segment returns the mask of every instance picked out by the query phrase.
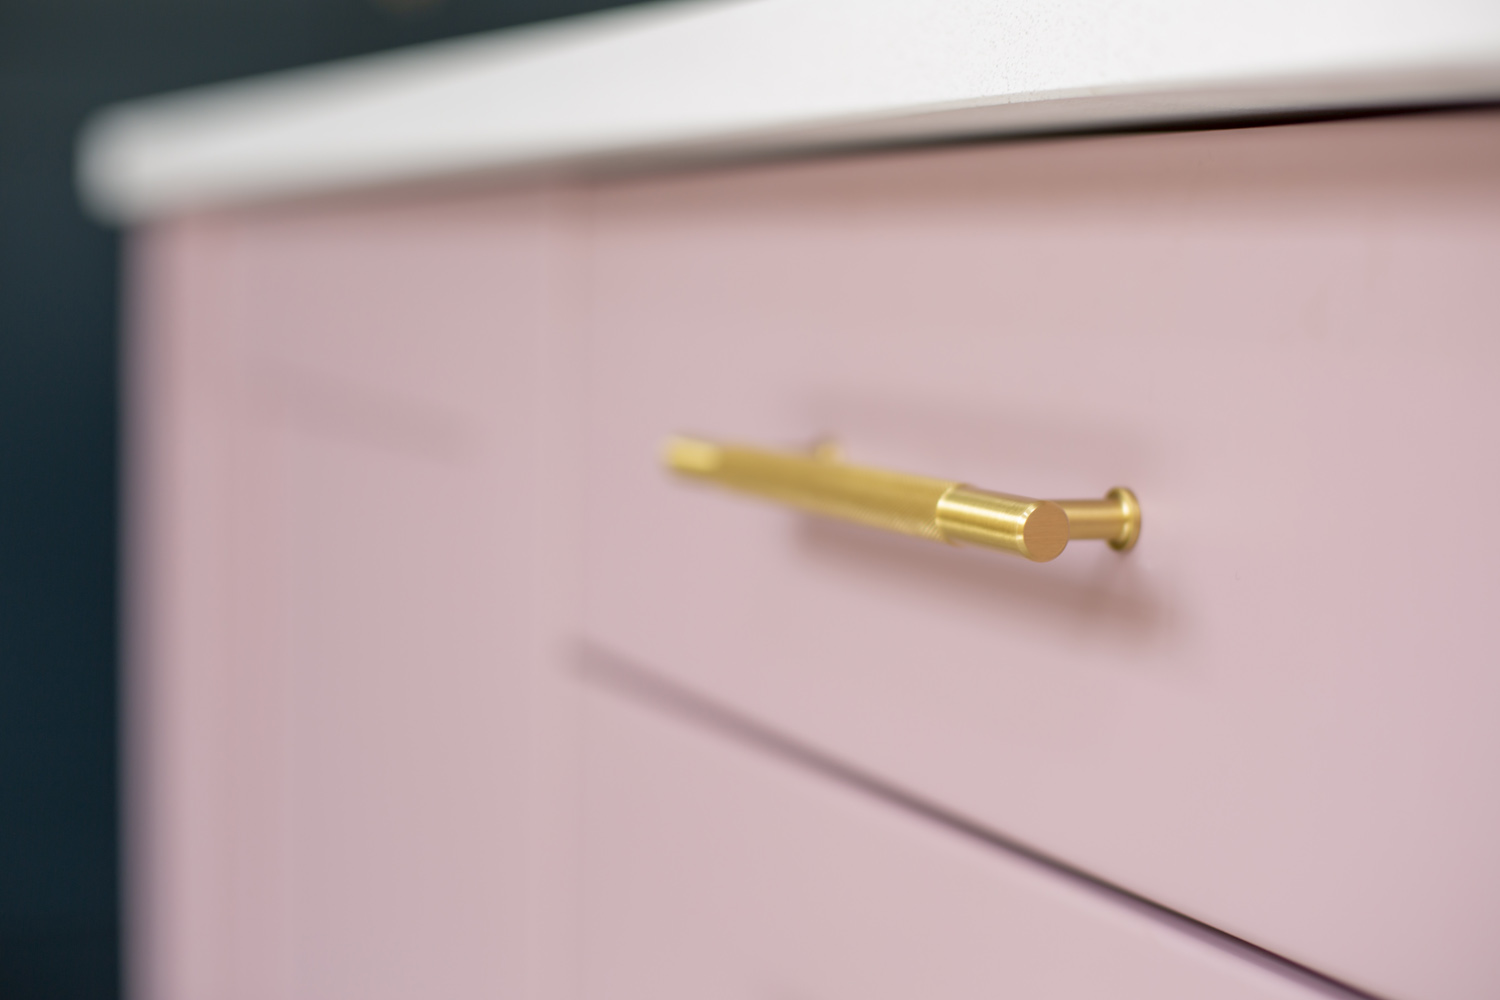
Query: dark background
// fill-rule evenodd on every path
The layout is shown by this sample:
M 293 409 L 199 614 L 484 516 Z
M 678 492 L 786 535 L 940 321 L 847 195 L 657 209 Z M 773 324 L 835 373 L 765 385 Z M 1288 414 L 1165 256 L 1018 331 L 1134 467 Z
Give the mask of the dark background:
M 118 234 L 91 222 L 81 213 L 72 185 L 73 139 L 86 113 L 108 102 L 445 37 L 622 5 L 621 0 L 0 0 L 0 999 L 99 998 L 120 996 L 119 746 L 119 440 Z

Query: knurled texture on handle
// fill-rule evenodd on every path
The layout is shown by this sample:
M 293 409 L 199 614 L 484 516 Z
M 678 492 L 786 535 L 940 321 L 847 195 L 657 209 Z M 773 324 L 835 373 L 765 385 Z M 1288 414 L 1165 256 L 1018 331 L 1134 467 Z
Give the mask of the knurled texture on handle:
M 731 445 L 709 445 L 679 440 L 669 448 L 669 461 L 677 471 L 715 481 L 731 488 L 792 505 L 808 511 L 945 543 L 936 520 L 938 501 L 957 484 L 953 482 L 860 467 L 808 457 Z

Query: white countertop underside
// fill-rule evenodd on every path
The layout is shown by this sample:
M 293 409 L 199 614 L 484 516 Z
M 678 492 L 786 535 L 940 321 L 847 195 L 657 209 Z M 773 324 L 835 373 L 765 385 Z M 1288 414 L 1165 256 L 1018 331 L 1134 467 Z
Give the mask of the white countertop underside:
M 1486 0 L 688 0 L 635 8 L 401 51 L 106 109 L 85 128 L 78 164 L 86 200 L 105 218 L 134 221 L 205 207 L 313 194 L 332 190 L 523 168 L 819 149 L 912 139 L 996 135 L 1251 115 L 1500 99 L 1500 1 Z

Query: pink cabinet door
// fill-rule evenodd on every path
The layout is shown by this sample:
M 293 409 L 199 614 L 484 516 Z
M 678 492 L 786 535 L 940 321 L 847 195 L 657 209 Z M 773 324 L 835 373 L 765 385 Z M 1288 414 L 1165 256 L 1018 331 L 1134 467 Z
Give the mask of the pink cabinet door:
M 1033 1000 L 1288 1000 L 1345 995 L 1239 953 L 1232 946 L 1190 934 L 1028 861 L 973 841 L 671 713 L 613 684 L 607 661 L 590 672 L 602 686 L 585 696 L 584 751 L 581 996 L 590 1000 L 731 1000 L 779 997 L 807 1000 L 1024 997 Z
M 1480 1000 L 1500 995 L 1500 725 L 1500 536 L 1462 512 L 1500 493 L 1500 114 L 1481 112 L 1226 130 L 994 144 L 600 183 L 588 214 L 587 634 L 614 653 L 1086 871 L 1380 994 L 1430 1000 Z M 1117 483 L 1135 488 L 1145 510 L 1141 543 L 1127 556 L 1084 542 L 1047 565 L 834 524 L 674 480 L 659 468 L 663 438 L 679 432 L 792 448 L 831 434 L 850 460 L 1038 497 L 1098 496 Z
M 135 995 L 152 1000 L 517 997 L 523 988 L 528 867 L 528 682 L 542 621 L 534 496 L 516 485 L 539 473 L 538 375 L 556 287 L 554 223 L 545 197 L 521 195 L 253 212 L 166 224 L 137 247 L 138 310 L 134 412 L 135 655 L 131 667 L 131 975 Z

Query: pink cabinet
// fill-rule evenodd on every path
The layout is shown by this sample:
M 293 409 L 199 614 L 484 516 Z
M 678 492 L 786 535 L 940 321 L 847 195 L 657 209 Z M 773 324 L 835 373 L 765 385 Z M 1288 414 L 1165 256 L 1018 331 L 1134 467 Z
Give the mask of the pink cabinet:
M 1450 514 L 1468 498 L 1500 494 L 1500 337 L 1500 117 L 1487 112 L 979 146 L 625 181 L 595 190 L 589 223 L 586 633 L 600 645 L 791 736 L 1099 877 L 1386 996 L 1473 1000 L 1500 995 L 1500 795 L 1500 670 L 1500 537 Z M 1080 542 L 1046 565 L 832 523 L 672 478 L 652 462 L 665 437 L 682 432 L 792 449 L 831 435 L 849 460 L 1037 497 L 1099 496 L 1118 483 L 1139 493 L 1145 526 L 1133 553 Z
M 1496 263 L 1500 261 L 1500 116 L 1474 112 L 1212 131 L 1043 140 L 658 174 L 407 190 L 192 215 L 151 226 L 134 248 L 131 752 L 132 977 L 141 1000 L 444 997 L 1352 996 L 1477 1000 L 1500 991 L 1497 663 L 1500 544 L 1460 508 L 1500 491 Z M 832 434 L 852 459 L 1032 495 L 1091 496 L 1122 483 L 1141 495 L 1146 526 L 1134 553 L 1082 544 L 1046 566 L 838 525 L 673 480 L 659 466 L 662 439 L 681 430 L 784 447 Z M 814 757 L 900 794 L 883 797 L 806 763 Z M 681 696 L 643 699 L 609 680 L 630 674 Z

